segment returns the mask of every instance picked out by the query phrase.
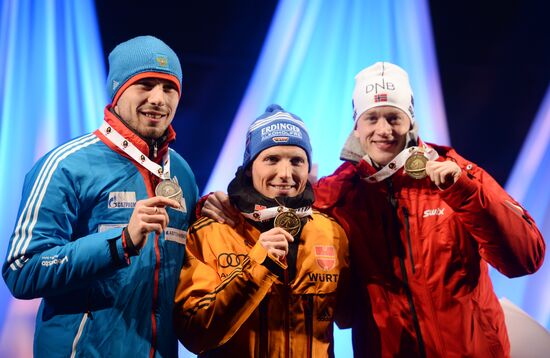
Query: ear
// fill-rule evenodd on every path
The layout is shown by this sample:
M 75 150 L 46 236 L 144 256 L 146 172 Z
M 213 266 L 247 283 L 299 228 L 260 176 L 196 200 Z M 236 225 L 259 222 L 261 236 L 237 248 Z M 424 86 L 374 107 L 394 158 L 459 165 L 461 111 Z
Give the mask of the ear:
M 357 128 L 357 124 L 355 124 L 353 133 L 355 138 L 359 139 L 360 137 L 360 136 L 359 132 Z

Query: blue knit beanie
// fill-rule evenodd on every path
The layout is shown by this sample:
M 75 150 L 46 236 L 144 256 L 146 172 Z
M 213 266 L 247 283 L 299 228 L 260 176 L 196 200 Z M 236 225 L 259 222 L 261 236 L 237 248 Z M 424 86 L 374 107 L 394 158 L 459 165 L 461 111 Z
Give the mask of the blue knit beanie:
M 109 65 L 109 72 L 107 80 L 107 92 L 113 105 L 117 102 L 118 98 L 126 88 L 138 80 L 145 77 L 157 77 L 173 81 L 178 86 L 178 91 L 181 95 L 182 73 L 181 65 L 175 52 L 167 45 L 162 41 L 152 36 L 140 36 L 131 39 L 116 46 L 111 52 L 108 57 Z M 153 72 L 154 76 L 148 76 Z
M 312 150 L 308 133 L 304 123 L 299 117 L 289 112 L 284 111 L 283 108 L 276 104 L 269 105 L 264 114 L 257 118 L 250 126 L 247 133 L 246 144 L 243 161 L 243 167 L 247 167 L 256 157 L 259 153 L 268 148 L 275 146 L 297 146 L 303 148 L 308 158 L 309 170 L 311 169 L 311 154 Z

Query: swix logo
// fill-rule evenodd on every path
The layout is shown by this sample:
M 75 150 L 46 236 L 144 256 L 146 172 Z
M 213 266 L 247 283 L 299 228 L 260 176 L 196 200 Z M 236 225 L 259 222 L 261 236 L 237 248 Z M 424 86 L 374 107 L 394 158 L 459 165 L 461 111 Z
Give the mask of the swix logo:
M 445 208 L 438 208 L 434 209 L 428 209 L 424 211 L 423 217 L 426 218 L 432 216 L 439 216 L 444 215 L 444 212 Z

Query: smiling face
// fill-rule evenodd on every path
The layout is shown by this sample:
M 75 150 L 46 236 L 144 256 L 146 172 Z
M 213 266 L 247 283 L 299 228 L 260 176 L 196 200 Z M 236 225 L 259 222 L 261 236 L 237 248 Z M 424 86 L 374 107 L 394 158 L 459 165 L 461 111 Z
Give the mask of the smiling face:
M 176 84 L 168 80 L 156 78 L 144 78 L 131 85 L 122 93 L 114 107 L 114 111 L 133 129 L 145 138 L 156 139 L 162 136 L 173 120 L 179 100 L 179 94 Z
M 252 174 L 252 180 L 254 188 L 265 197 L 272 198 L 283 196 L 294 197 L 302 193 L 305 189 L 308 178 L 308 161 L 306 153 L 301 147 L 295 146 L 273 146 L 262 151 L 253 162 L 251 170 Z
M 404 149 L 406 142 L 406 136 L 412 126 L 409 118 L 402 110 L 389 106 L 382 106 L 370 109 L 362 114 L 357 121 L 354 133 L 355 137 L 359 139 L 362 148 L 375 163 L 383 166 L 387 164 Z

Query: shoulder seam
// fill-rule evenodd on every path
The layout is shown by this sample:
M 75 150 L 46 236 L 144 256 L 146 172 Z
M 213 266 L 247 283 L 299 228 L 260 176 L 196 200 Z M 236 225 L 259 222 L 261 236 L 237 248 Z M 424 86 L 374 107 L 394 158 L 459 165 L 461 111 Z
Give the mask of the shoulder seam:
M 35 222 L 39 214 L 43 198 L 53 175 L 60 163 L 70 155 L 90 145 L 94 144 L 100 140 L 95 134 L 91 133 L 70 141 L 58 147 L 48 154 L 41 166 L 38 174 L 32 184 L 32 188 L 19 217 L 17 223 L 13 236 L 13 240 L 10 244 L 10 249 L 6 258 L 6 262 L 12 262 L 10 266 L 13 270 L 20 268 L 24 265 L 20 259 L 14 260 L 23 256 L 32 238 L 32 232 L 34 227 L 31 223 Z

